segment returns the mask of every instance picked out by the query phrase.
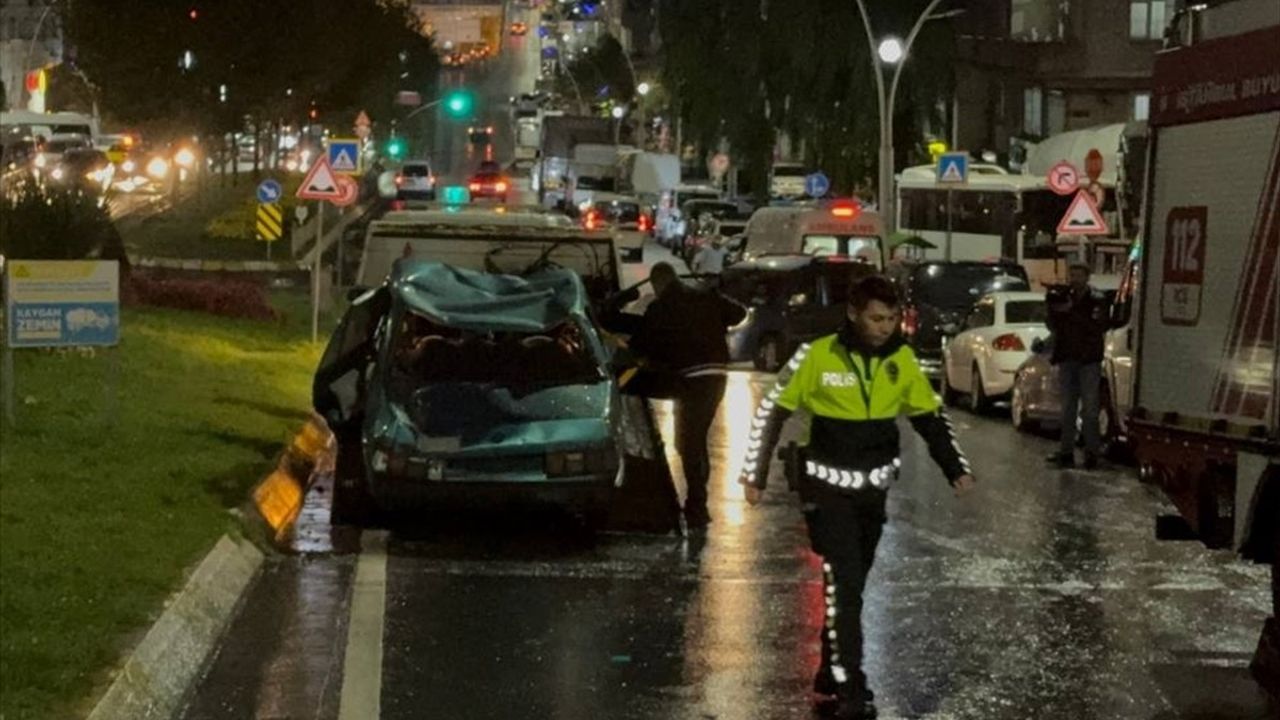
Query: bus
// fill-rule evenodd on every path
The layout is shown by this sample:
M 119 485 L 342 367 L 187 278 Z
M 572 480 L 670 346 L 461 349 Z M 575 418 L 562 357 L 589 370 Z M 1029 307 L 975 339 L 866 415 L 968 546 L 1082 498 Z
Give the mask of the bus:
M 69 112 L 39 113 L 22 110 L 15 110 L 7 112 L 0 112 L 0 134 L 8 145 L 9 140 L 31 140 L 41 137 L 47 139 L 55 135 L 81 135 L 90 139 L 96 138 L 99 133 L 98 119 L 79 113 Z
M 1119 275 L 1132 243 L 1139 235 L 1141 185 L 1145 164 L 1145 123 L 1130 123 L 1064 133 L 1030 147 L 1020 174 L 990 163 L 971 163 L 968 182 L 960 186 L 938 183 L 933 165 L 912 167 L 902 171 L 898 187 L 898 228 L 903 234 L 918 236 L 931 246 L 923 250 L 923 258 L 980 261 L 1003 259 L 1014 260 L 1024 267 L 1033 283 L 1042 286 L 1062 281 L 1067 267 L 1076 261 L 1091 265 L 1097 275 Z M 1103 156 L 1103 171 L 1098 179 L 1104 197 L 1100 209 L 1111 233 L 1105 237 L 1057 236 L 1057 227 L 1073 197 L 1058 195 L 1047 187 L 1048 168 L 1065 158 L 1083 170 L 1085 154 L 1097 147 Z

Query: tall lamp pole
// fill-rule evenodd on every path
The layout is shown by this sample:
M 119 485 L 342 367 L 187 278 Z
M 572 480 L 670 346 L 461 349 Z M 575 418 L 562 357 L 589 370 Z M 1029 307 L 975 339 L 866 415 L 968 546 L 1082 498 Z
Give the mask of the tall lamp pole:
M 894 162 L 893 151 L 893 110 L 902 69 L 912 46 L 920 30 L 927 21 L 953 16 L 961 11 L 953 11 L 933 16 L 934 10 L 943 0 L 932 0 L 918 17 L 906 39 L 905 43 L 893 36 L 887 36 L 877 44 L 864 0 L 855 0 L 862 19 L 874 68 L 879 104 L 880 136 L 879 159 L 878 207 L 886 234 L 892 234 L 897 229 L 896 202 L 893 191 Z M 894 65 L 893 72 L 886 93 L 884 65 Z

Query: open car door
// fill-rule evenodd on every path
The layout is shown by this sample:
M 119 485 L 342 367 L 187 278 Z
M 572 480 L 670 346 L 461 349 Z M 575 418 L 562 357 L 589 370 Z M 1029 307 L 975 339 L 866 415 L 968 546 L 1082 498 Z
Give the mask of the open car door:
M 362 416 L 368 373 L 375 358 L 377 331 L 390 309 L 390 290 L 384 285 L 364 293 L 354 300 L 331 337 L 315 374 L 313 385 L 313 406 L 336 434 L 358 427 L 358 420 Z

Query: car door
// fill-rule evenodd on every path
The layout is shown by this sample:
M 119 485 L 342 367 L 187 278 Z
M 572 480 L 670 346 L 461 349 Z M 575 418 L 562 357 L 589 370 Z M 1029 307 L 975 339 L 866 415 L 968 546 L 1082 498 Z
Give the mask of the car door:
M 811 265 L 788 275 L 786 306 L 786 332 L 790 346 L 813 339 L 830 332 L 824 324 L 825 317 L 820 277 L 815 266 Z
M 948 344 L 949 371 L 955 388 L 967 392 L 972 392 L 973 388 L 971 370 L 978 351 L 983 347 L 986 341 L 984 334 L 994 323 L 994 301 L 990 298 L 985 298 L 973 306 L 966 318 L 961 332 Z
M 378 329 L 385 319 L 390 308 L 390 291 L 385 285 L 360 295 L 354 300 L 331 337 L 313 379 L 313 407 L 326 421 L 334 432 L 341 437 L 352 432 L 358 432 L 363 414 L 367 380 L 376 358 L 376 338 Z

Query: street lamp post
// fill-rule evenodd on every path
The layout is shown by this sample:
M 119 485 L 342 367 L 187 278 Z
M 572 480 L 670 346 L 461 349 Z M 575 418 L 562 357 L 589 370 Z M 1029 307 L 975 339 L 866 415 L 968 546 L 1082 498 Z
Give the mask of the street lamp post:
M 874 68 L 879 104 L 880 136 L 878 188 L 879 210 L 886 234 L 892 234 L 897 229 L 896 202 L 893 192 L 893 109 L 902 69 L 914 41 L 926 21 L 951 15 L 932 16 L 933 11 L 943 0 L 932 0 L 917 19 L 904 43 L 896 38 L 888 37 L 877 45 L 866 8 L 864 0 L 855 0 L 862 19 Z M 886 64 L 895 65 L 886 96 L 884 69 Z

